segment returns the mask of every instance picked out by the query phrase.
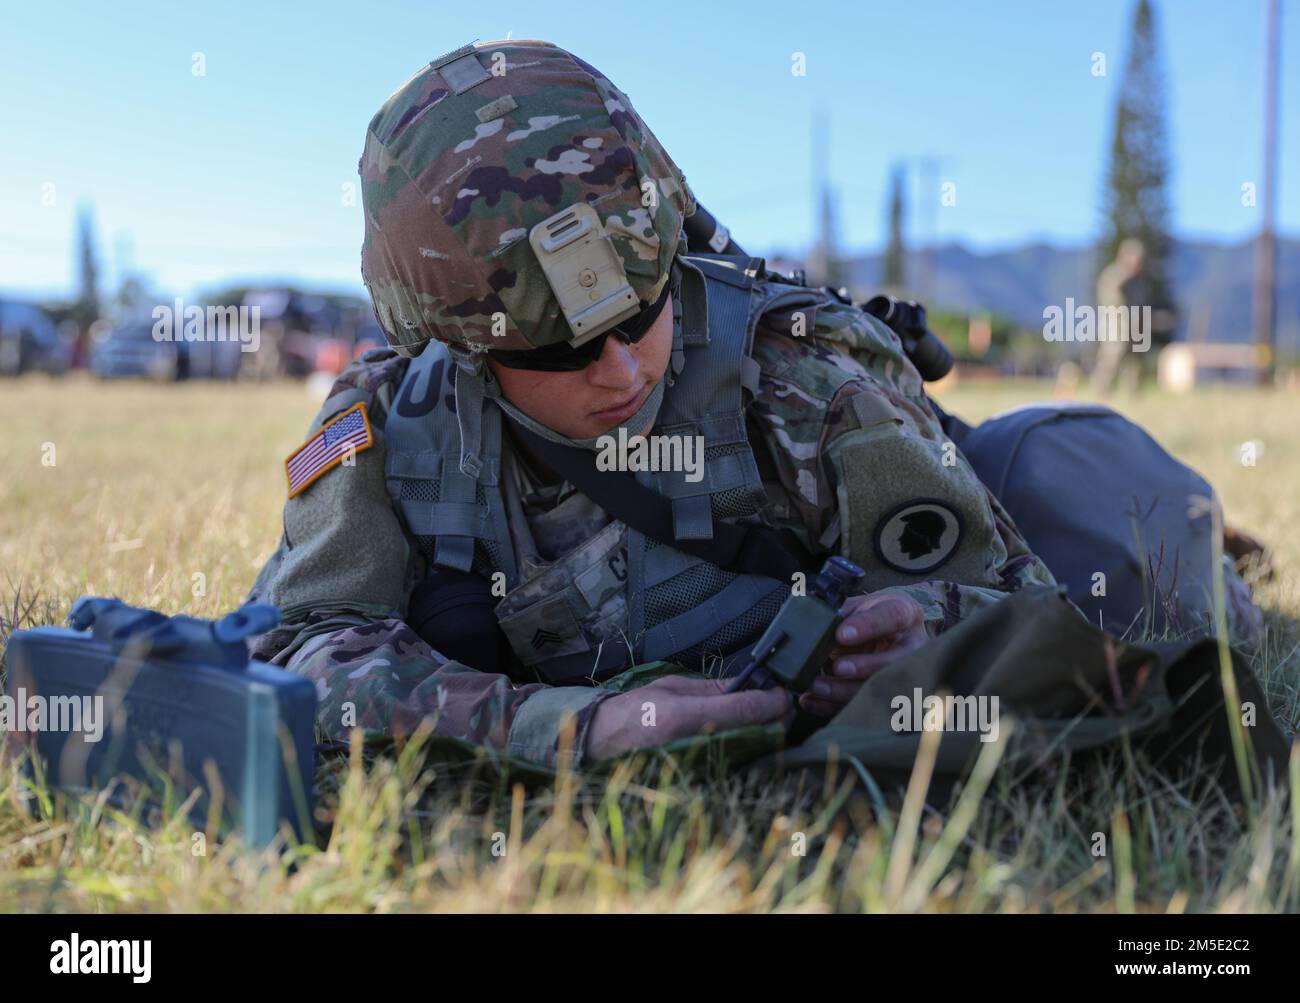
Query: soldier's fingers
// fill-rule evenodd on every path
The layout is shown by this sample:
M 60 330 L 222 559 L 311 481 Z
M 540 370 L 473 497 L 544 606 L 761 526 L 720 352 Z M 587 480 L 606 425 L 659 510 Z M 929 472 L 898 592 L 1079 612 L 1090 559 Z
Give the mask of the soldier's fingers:
M 831 673 L 834 677 L 859 681 L 864 680 L 899 659 L 904 652 L 893 650 L 887 652 L 846 654 L 835 658 L 831 664 Z
M 778 687 L 764 690 L 745 690 L 732 694 L 724 694 L 700 700 L 692 700 L 678 711 L 684 715 L 684 724 L 692 735 L 707 730 L 718 730 L 770 723 L 783 719 L 791 702 L 790 692 Z
M 836 645 L 828 654 L 828 660 L 832 661 L 842 656 L 866 653 L 889 651 L 896 644 L 898 635 L 886 635 L 886 636 L 853 645 L 845 646 Z
M 873 604 L 860 606 L 845 617 L 836 632 L 836 640 L 842 645 L 851 645 L 907 630 L 922 620 L 923 612 L 918 602 L 906 596 L 888 596 Z
M 714 696 L 725 692 L 727 680 L 676 675 L 667 675 L 646 685 L 659 691 L 697 696 Z
M 907 631 L 897 636 L 894 644 L 890 650 L 901 652 L 909 652 L 921 647 L 929 641 L 930 637 L 924 626 L 923 619 Z
M 814 681 L 809 691 L 811 699 L 831 702 L 843 705 L 850 701 L 861 690 L 861 681 L 857 679 L 834 678 L 826 676 L 819 676 Z
M 828 654 L 828 662 L 833 664 L 842 657 L 873 653 L 891 653 L 908 652 L 921 646 L 929 640 L 929 636 L 925 629 L 923 619 L 902 632 L 886 635 L 854 645 L 846 646 L 836 645 Z
M 843 704 L 817 699 L 810 692 L 806 692 L 800 696 L 799 703 L 802 709 L 818 717 L 829 718 L 833 716 L 843 709 Z
M 832 661 L 843 656 L 870 653 L 881 653 L 891 650 L 896 644 L 896 635 L 890 634 L 855 644 L 838 645 L 830 652 L 828 658 Z

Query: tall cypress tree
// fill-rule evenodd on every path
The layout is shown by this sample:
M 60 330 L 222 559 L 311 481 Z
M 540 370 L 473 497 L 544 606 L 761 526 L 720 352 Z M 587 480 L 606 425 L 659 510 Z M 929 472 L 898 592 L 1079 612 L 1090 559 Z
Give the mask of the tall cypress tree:
M 1168 230 L 1170 212 L 1168 192 L 1169 158 L 1165 111 L 1164 79 L 1153 12 L 1149 0 L 1138 0 L 1134 12 L 1127 59 L 1118 96 L 1104 206 L 1105 221 L 1099 249 L 1098 271 L 1114 260 L 1122 240 L 1136 236 L 1144 246 L 1152 305 L 1172 304 L 1169 262 L 1173 245 Z
M 894 168 L 892 175 L 891 191 L 889 209 L 889 236 L 883 262 L 883 285 L 889 289 L 898 290 L 903 288 L 904 280 L 904 267 L 903 218 L 904 214 L 903 173 L 900 168 Z
M 83 205 L 78 212 L 77 231 L 79 278 L 78 296 L 73 314 L 83 331 L 100 316 L 100 306 L 98 288 L 98 263 L 94 243 L 92 213 L 89 205 Z

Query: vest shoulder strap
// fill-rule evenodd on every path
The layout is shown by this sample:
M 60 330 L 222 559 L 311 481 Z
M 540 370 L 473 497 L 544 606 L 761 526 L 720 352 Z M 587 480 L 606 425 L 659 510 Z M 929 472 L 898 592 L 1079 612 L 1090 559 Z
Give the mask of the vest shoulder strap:
M 678 539 L 675 534 L 672 504 L 669 499 L 640 483 L 630 473 L 596 470 L 594 455 L 588 451 L 553 443 L 517 425 L 515 429 L 548 464 L 608 512 L 642 534 L 729 571 L 783 579 L 811 567 L 813 560 L 795 537 L 760 525 L 742 525 L 712 518 L 712 536 L 707 539 Z

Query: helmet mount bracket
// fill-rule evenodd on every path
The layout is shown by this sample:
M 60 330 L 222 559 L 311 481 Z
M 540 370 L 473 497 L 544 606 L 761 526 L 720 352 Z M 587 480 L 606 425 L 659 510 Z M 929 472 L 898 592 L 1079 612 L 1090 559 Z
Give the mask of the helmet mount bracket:
M 529 232 L 530 244 L 573 333 L 570 344 L 578 347 L 637 313 L 641 303 L 628 280 L 622 261 L 613 246 L 595 209 L 586 203 L 576 203 L 535 224 Z

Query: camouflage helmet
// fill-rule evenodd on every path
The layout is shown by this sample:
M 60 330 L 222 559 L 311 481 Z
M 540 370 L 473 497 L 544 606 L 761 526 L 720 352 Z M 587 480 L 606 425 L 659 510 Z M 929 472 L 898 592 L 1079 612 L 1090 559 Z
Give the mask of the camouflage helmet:
M 678 248 L 684 217 L 694 211 L 694 200 L 680 172 L 621 91 L 592 66 L 557 46 L 542 41 L 504 41 L 468 45 L 429 64 L 398 89 L 371 120 L 360 165 L 365 232 L 361 270 L 380 324 L 392 346 L 404 355 L 417 355 L 429 339 L 462 344 L 471 349 L 525 350 L 562 342 L 578 344 L 620 321 L 602 313 L 585 333 L 574 318 L 573 293 L 596 300 L 617 286 L 623 316 L 659 298 Z M 614 275 L 582 268 L 581 283 L 604 292 L 568 287 L 562 304 L 544 270 L 539 235 L 575 205 L 604 257 Z

